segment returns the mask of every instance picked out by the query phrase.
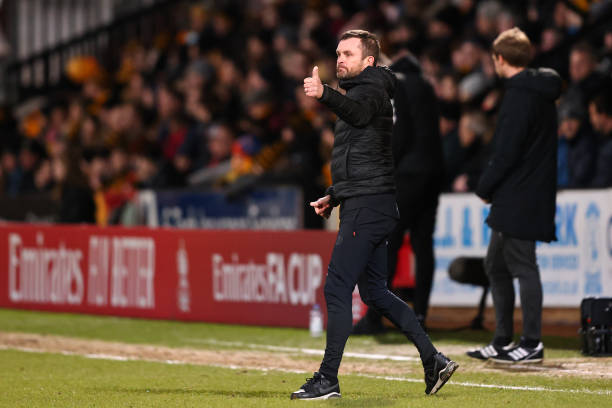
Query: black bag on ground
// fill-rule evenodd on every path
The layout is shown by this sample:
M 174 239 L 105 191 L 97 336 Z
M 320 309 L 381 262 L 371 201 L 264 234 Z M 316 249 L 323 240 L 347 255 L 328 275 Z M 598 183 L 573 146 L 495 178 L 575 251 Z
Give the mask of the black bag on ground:
M 598 298 L 590 297 L 582 300 L 581 305 L 581 328 L 579 332 L 582 338 L 582 353 L 586 355 L 595 356 L 612 356 L 612 298 Z

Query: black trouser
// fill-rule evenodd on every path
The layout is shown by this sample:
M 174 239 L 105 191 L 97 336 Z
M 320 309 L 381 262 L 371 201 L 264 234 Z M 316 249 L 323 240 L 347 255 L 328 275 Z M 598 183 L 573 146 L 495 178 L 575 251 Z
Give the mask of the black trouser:
M 513 278 L 518 278 L 520 290 L 520 299 L 523 318 L 523 338 L 533 341 L 540 339 L 541 333 L 542 305 L 542 288 L 539 271 L 536 261 L 535 241 L 522 240 L 509 237 L 493 229 L 485 261 L 485 271 L 489 277 L 496 318 L 495 339 L 503 339 L 508 340 L 513 337 L 513 317 L 515 301 L 515 292 L 513 284 Z
M 371 207 L 348 209 L 341 209 L 340 218 L 340 227 L 328 270 L 324 291 L 327 304 L 328 321 L 327 332 L 327 344 L 320 372 L 331 378 L 336 377 L 346 342 L 352 329 L 352 293 L 357 283 L 362 300 L 370 307 L 374 308 L 400 329 L 416 346 L 423 361 L 431 357 L 436 351 L 428 336 L 422 329 L 410 307 L 387 289 L 387 238 L 395 227 L 397 219 L 379 212 Z
M 439 192 L 439 176 L 433 175 L 420 175 L 411 177 L 404 176 L 401 180 L 397 180 L 397 200 L 401 219 L 389 239 L 389 286 L 396 272 L 398 251 L 402 245 L 406 231 L 410 232 L 410 240 L 415 259 L 415 283 L 413 304 L 415 314 L 424 319 L 427 315 L 435 265 L 433 242 Z

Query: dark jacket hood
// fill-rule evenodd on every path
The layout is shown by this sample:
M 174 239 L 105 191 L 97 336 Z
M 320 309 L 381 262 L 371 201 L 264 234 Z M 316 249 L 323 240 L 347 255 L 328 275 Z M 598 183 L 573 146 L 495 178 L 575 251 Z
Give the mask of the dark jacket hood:
M 506 80 L 506 89 L 515 88 L 526 89 L 537 93 L 550 100 L 555 100 L 560 96 L 562 85 L 561 79 L 557 72 L 548 68 L 541 68 L 537 69 L 526 69 Z
M 346 79 L 341 79 L 339 82 L 339 87 L 348 91 L 351 88 L 358 85 L 371 84 L 377 86 L 383 86 L 390 98 L 392 98 L 395 90 L 396 78 L 392 71 L 387 66 L 376 66 L 378 67 L 367 66 L 361 73 L 354 77 Z
M 412 73 L 416 74 L 420 74 L 422 71 L 421 67 L 418 61 L 414 56 L 409 54 L 404 56 L 396 61 L 389 67 L 392 71 L 397 73 L 408 74 Z

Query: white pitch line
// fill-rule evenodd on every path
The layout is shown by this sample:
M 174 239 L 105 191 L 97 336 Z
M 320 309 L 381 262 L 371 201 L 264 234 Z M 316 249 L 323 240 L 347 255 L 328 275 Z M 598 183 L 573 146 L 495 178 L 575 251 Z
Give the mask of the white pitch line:
M 465 382 L 459 382 L 449 381 L 447 384 L 462 386 L 467 387 L 496 389 L 526 391 L 550 392 L 571 393 L 579 393 L 599 395 L 612 395 L 612 390 L 599 390 L 577 389 L 557 389 L 539 386 L 514 386 L 494 384 L 488 384 Z M 353 374 L 355 375 L 370 378 L 406 382 L 419 383 L 424 381 L 415 379 L 401 377 L 383 376 L 363 374 Z
M 608 395 L 612 396 L 612 390 L 567 389 L 558 389 L 539 386 L 512 386 L 496 384 L 488 384 L 465 382 L 459 382 L 449 381 L 448 384 L 457 386 L 477 388 L 483 388 L 507 390 L 549 392 L 580 394 L 603 395 Z M 90 359 L 97 359 L 119 361 L 142 361 L 178 365 L 193 365 L 193 363 L 175 360 L 162 360 L 135 358 L 116 355 L 88 353 L 86 354 L 81 354 L 74 352 L 64 351 L 59 354 L 73 356 L 78 356 Z M 204 364 L 210 366 L 238 370 L 242 370 L 246 369 L 256 371 L 266 372 L 273 371 L 290 373 L 295 374 L 308 374 L 308 371 L 277 368 L 273 367 L 243 366 L 235 365 L 213 364 Z M 394 381 L 414 383 L 423 383 L 422 379 L 353 373 L 348 375 L 354 375 L 367 378 Z M 26 352 L 41 353 L 57 353 L 25 347 L 17 347 L 0 345 L 0 350 L 14 350 Z
M 492 369 L 506 370 L 511 371 L 511 370 L 518 371 L 549 371 L 552 369 L 549 367 L 545 367 L 534 365 L 523 364 L 519 363 L 509 364 L 497 364 L 493 362 L 487 361 L 485 365 Z M 561 372 L 577 374 L 577 375 L 584 374 L 584 372 L 579 370 L 559 367 L 554 367 L 555 372 Z
M 185 340 L 192 343 L 207 344 L 231 347 L 235 347 L 276 351 L 312 355 L 324 356 L 324 350 L 316 349 L 290 347 L 248 343 L 232 341 L 223 341 L 212 339 L 194 339 L 190 338 Z M 342 356 L 349 357 L 376 360 L 407 361 L 408 362 L 420 362 L 420 358 L 417 357 L 381 354 L 371 354 L 351 352 L 345 352 Z M 489 368 L 496 369 L 532 371 L 549 371 L 551 368 L 524 364 L 500 365 L 490 365 L 488 361 L 486 364 Z M 579 370 L 559 367 L 555 367 L 555 371 L 577 374 L 584 374 Z
M 229 346 L 245 348 L 296 353 L 311 355 L 324 355 L 324 350 L 319 349 L 301 348 L 256 344 L 238 342 L 222 341 L 211 339 L 204 339 L 196 341 L 189 339 L 193 342 L 225 346 Z M 342 355 L 348 357 L 377 360 L 407 361 L 414 362 L 420 361 L 421 359 L 417 357 L 379 354 L 373 354 L 350 352 L 346 352 Z

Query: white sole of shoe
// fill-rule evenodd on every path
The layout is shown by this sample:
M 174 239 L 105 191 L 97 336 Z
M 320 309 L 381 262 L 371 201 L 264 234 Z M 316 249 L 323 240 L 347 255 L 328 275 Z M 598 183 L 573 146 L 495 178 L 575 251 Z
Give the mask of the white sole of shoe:
M 307 401 L 316 400 L 324 400 L 336 398 L 341 398 L 341 394 L 336 392 L 333 392 L 319 397 L 311 398 L 296 398 L 294 399 Z
M 489 359 L 498 364 L 512 365 L 517 364 L 533 364 L 542 363 L 543 359 L 542 358 L 538 359 L 520 360 L 518 361 L 500 360 L 493 358 Z
M 439 377 L 436 383 L 428 395 L 433 395 L 444 385 L 456 370 L 460 366 L 453 361 L 450 361 L 444 369 L 439 372 Z

